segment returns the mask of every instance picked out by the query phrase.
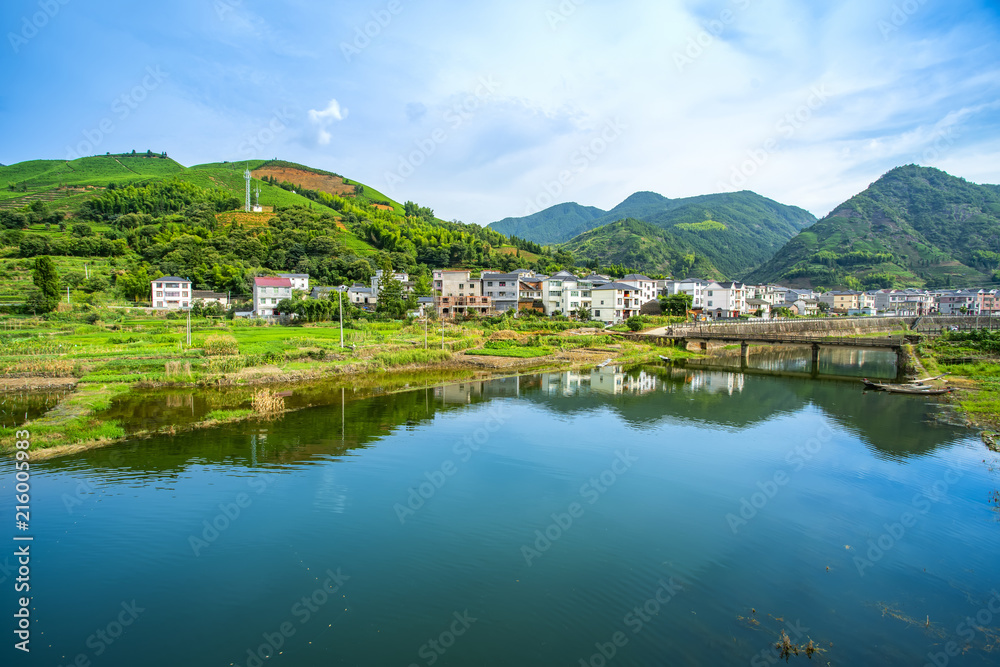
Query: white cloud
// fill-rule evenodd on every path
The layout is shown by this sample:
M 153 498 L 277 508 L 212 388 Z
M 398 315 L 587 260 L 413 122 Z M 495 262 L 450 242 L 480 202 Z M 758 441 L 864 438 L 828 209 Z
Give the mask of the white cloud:
M 331 99 L 326 108 L 320 111 L 313 109 L 308 110 L 308 117 L 316 133 L 315 138 L 317 144 L 322 145 L 328 145 L 332 139 L 332 135 L 328 129 L 331 124 L 336 121 L 342 121 L 347 117 L 348 109 L 342 107 L 336 99 Z

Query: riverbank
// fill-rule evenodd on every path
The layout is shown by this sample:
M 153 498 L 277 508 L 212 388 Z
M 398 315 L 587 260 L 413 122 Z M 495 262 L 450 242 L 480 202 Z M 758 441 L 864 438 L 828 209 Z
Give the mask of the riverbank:
M 542 356 L 480 356 L 480 350 L 514 351 L 540 348 L 528 346 L 528 339 L 513 332 L 502 332 L 492 339 L 515 343 L 456 352 L 420 349 L 408 355 L 380 352 L 376 349 L 356 350 L 356 359 L 348 363 L 320 360 L 309 363 L 272 364 L 252 367 L 197 380 L 174 379 L 170 381 L 139 379 L 133 382 L 108 382 L 81 381 L 68 386 L 69 378 L 59 378 L 57 385 L 73 389 L 56 407 L 40 417 L 11 428 L 0 429 L 0 452 L 10 452 L 16 430 L 30 431 L 33 455 L 35 460 L 60 456 L 133 438 L 145 438 L 161 433 L 172 433 L 253 419 L 272 419 L 279 414 L 308 407 L 286 408 L 281 400 L 279 408 L 262 411 L 254 410 L 256 396 L 276 396 L 302 389 L 312 383 L 323 383 L 326 391 L 348 388 L 354 397 L 408 390 L 416 386 L 434 386 L 471 379 L 479 380 L 535 372 L 582 369 L 610 361 L 619 364 L 633 364 L 657 360 L 662 348 L 622 341 L 609 336 L 598 337 L 572 332 L 558 335 L 560 347 L 541 348 Z M 227 391 L 227 399 L 197 421 L 127 432 L 120 421 L 105 415 L 113 400 L 131 393 L 147 391 L 177 391 L 187 389 L 198 391 Z M 51 386 L 50 378 L 12 378 L 22 384 L 10 383 L 21 389 L 37 384 L 43 388 Z M 685 357 L 700 356 L 682 352 Z M 596 342 L 604 345 L 581 346 Z

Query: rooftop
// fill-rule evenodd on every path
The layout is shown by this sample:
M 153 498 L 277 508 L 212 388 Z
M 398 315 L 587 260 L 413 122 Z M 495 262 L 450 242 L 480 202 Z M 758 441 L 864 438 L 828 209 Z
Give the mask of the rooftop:
M 275 277 L 255 277 L 254 282 L 255 286 L 268 287 L 291 287 L 291 282 L 289 278 Z

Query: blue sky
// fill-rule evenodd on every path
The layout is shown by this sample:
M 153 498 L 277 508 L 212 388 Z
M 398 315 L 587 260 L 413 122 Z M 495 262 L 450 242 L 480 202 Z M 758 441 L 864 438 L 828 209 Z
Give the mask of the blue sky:
M 865 0 L 818 3 L 784 0 L 723 0 L 708 2 L 572 0 L 482 2 L 185 0 L 151 4 L 109 0 L 6 0 L 0 10 L 0 61 L 5 81 L 0 99 L 0 163 L 135 150 L 165 151 L 183 164 L 276 157 L 334 171 L 404 200 L 432 207 L 439 217 L 483 224 L 569 200 L 608 209 L 635 191 L 653 190 L 671 198 L 746 188 L 822 216 L 896 165 L 912 163 L 934 166 L 976 182 L 1000 182 L 1000 3 L 962 0 Z

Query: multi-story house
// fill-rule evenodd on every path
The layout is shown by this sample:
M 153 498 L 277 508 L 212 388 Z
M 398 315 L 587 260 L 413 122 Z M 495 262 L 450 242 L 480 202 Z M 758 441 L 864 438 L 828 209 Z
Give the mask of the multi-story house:
M 640 313 L 643 296 L 635 286 L 619 282 L 610 282 L 592 288 L 592 294 L 591 313 L 593 318 L 608 324 L 612 324 L 622 321 Z
M 979 314 L 980 300 L 978 291 L 964 290 L 943 291 L 938 298 L 938 309 L 941 315 L 974 315 Z
M 818 293 L 811 289 L 801 289 L 787 288 L 784 294 L 784 299 L 786 303 L 793 303 L 800 300 L 807 301 L 816 301 L 818 298 Z
M 272 277 L 255 277 L 253 291 L 253 311 L 257 317 L 268 318 L 273 316 L 277 304 L 284 299 L 290 299 L 292 295 L 292 284 L 290 278 Z
M 151 281 L 151 303 L 153 308 L 162 309 L 188 309 L 192 303 L 191 288 L 192 283 L 189 279 L 170 276 L 165 276 Z
M 279 273 L 277 277 L 288 278 L 291 282 L 293 290 L 300 290 L 308 293 L 310 289 L 309 284 L 309 274 L 293 273 Z
M 691 309 L 703 309 L 705 306 L 705 293 L 709 284 L 708 281 L 694 278 L 688 278 L 682 280 L 670 281 L 666 287 L 667 295 L 684 294 L 689 294 L 692 298 Z
M 512 309 L 516 311 L 519 306 L 520 294 L 519 295 L 520 281 L 524 278 L 530 278 L 534 276 L 534 272 L 524 269 L 509 273 L 483 272 L 481 276 L 481 294 L 491 298 L 494 310 L 499 313 Z
M 642 299 L 642 304 L 656 300 L 657 296 L 657 283 L 653 279 L 641 274 L 628 274 L 618 281 L 624 284 L 633 285 L 639 293 L 639 298 Z
M 542 280 L 543 302 L 546 315 L 552 315 L 558 312 L 569 316 L 579 306 L 582 300 L 579 278 L 573 274 L 565 271 L 561 271 L 551 276 Z M 577 306 L 570 306 L 574 301 Z
M 478 279 L 472 280 L 470 270 L 447 270 L 439 269 L 433 271 L 433 286 L 436 293 L 435 305 L 439 317 L 448 318 L 463 315 L 483 315 L 491 313 L 493 309 L 491 298 L 482 294 L 482 281 Z
M 979 314 L 985 316 L 993 316 L 1000 315 L 1000 295 L 998 295 L 998 290 L 980 290 L 979 295 Z
M 705 289 L 703 312 L 714 319 L 727 318 L 737 318 L 743 314 L 750 314 L 747 302 L 747 285 L 736 282 L 710 282 Z
M 840 314 L 846 314 L 852 310 L 857 311 L 859 308 L 859 293 L 851 291 L 831 291 L 820 294 L 819 302 L 827 304 L 833 312 Z
M 542 305 L 542 280 L 537 277 L 533 278 L 524 277 L 519 280 L 519 290 L 518 309 L 537 310 L 545 311 Z
M 404 272 L 397 272 L 392 274 L 393 279 L 397 280 L 402 284 L 404 293 L 409 293 L 413 291 L 413 283 L 409 278 L 408 274 Z M 372 292 L 376 300 L 380 291 L 384 272 L 380 268 L 371 279 L 370 284 Z

